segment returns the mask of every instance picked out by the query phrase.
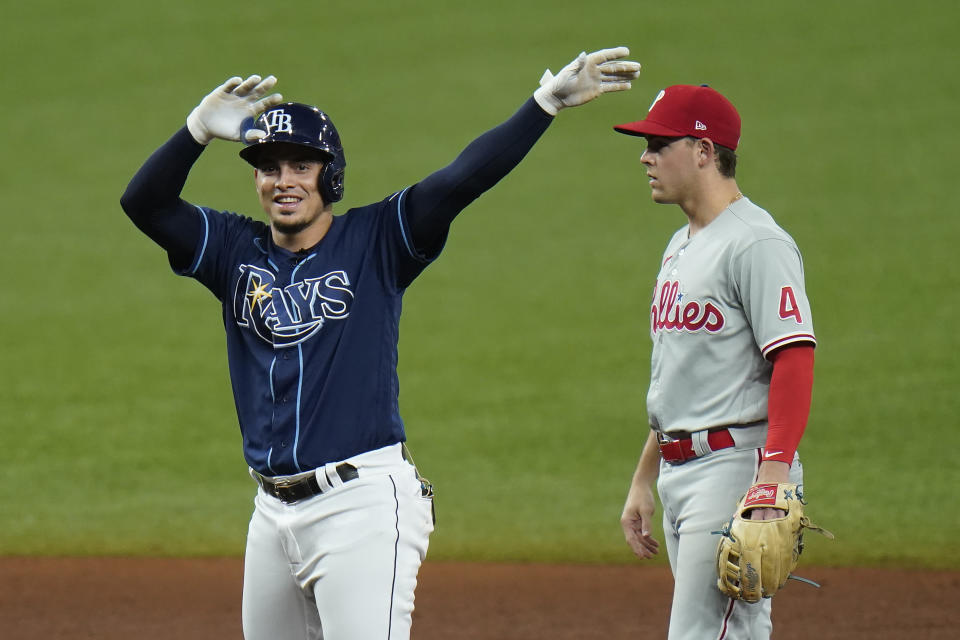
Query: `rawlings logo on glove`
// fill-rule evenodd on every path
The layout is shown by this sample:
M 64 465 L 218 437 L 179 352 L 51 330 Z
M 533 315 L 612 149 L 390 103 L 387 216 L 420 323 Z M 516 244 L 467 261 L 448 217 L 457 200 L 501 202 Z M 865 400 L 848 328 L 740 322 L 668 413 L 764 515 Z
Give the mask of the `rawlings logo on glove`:
M 833 534 L 811 523 L 803 513 L 802 485 L 781 484 L 755 484 L 739 501 L 733 518 L 717 533 L 722 534 L 717 551 L 718 589 L 726 595 L 752 603 L 771 597 L 791 578 L 819 586 L 812 582 L 792 575 L 803 548 L 802 534 L 804 529 L 812 529 L 833 540 Z M 785 512 L 782 517 L 766 520 L 750 520 L 749 512 L 756 508 L 773 508 Z
M 776 484 L 756 484 L 744 495 L 744 507 L 755 507 L 760 506 L 775 507 L 778 487 Z M 789 499 L 790 495 L 786 495 L 787 499 Z

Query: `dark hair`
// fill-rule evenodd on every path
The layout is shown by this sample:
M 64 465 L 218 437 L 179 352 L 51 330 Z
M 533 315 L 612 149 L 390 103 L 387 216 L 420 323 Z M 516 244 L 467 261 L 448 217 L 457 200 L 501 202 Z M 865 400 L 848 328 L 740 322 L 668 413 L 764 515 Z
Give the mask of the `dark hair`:
M 736 173 L 737 157 L 735 151 L 722 145 L 714 144 L 716 155 L 716 165 L 721 175 L 728 178 L 734 178 Z
M 715 163 L 720 174 L 727 178 L 735 178 L 737 158 L 735 151 L 729 147 L 723 146 L 713 142 L 715 153 Z M 697 142 L 701 139 L 693 136 L 685 136 L 685 138 L 691 145 Z

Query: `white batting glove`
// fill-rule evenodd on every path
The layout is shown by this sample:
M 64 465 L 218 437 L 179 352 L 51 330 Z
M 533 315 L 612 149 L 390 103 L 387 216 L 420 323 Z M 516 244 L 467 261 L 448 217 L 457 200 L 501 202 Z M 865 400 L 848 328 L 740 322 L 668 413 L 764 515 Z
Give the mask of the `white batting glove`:
M 233 76 L 204 98 L 187 117 L 187 126 L 194 139 L 201 144 L 206 145 L 215 138 L 219 138 L 232 141 L 251 141 L 267 136 L 266 132 L 259 129 L 242 130 L 244 121 L 256 117 L 265 110 L 281 102 L 283 97 L 277 93 L 266 96 L 278 80 L 271 75 L 263 79 L 258 75 L 252 75 L 245 79 Z
M 631 88 L 631 80 L 637 78 L 641 67 L 640 63 L 629 61 L 614 61 L 630 54 L 628 47 L 616 47 L 587 54 L 583 52 L 555 76 L 548 68 L 540 79 L 540 86 L 534 93 L 534 98 L 544 111 L 554 116 L 563 108 L 581 105 L 607 92 L 627 90 Z

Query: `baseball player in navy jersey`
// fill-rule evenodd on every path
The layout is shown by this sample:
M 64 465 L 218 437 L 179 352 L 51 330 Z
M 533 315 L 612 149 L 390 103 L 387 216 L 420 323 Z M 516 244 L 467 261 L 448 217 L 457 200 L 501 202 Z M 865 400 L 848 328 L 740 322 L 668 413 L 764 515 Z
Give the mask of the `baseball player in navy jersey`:
M 717 589 L 717 530 L 731 518 L 738 499 L 754 484 L 769 482 L 802 482 L 802 470 L 796 450 L 807 422 L 812 388 L 815 339 L 799 247 L 768 213 L 741 193 L 734 176 L 741 124 L 736 108 L 718 92 L 707 86 L 676 85 L 659 92 L 645 119 L 613 127 L 616 131 L 646 138 L 647 146 L 641 157 L 655 203 L 679 205 L 688 222 L 672 236 L 662 257 L 651 302 L 652 369 L 647 404 L 650 431 L 633 477 L 620 523 L 628 543 L 639 558 L 650 558 L 659 551 L 659 542 L 650 534 L 655 507 L 652 486 L 655 482 L 663 509 L 664 536 L 675 583 L 668 638 L 672 640 L 767 639 L 771 633 L 770 599 L 754 604 L 728 598 Z M 770 508 L 751 511 L 751 519 L 777 517 L 784 513 Z
M 197 279 L 221 301 L 227 341 L 228 362 L 246 461 L 258 488 L 247 537 L 242 612 L 244 635 L 249 640 L 385 640 L 409 638 L 417 574 L 433 529 L 431 488 L 404 456 L 405 429 L 398 410 L 398 328 L 403 292 L 441 252 L 454 216 L 516 166 L 563 108 L 583 104 L 606 92 L 626 90 L 639 71 L 638 63 L 618 60 L 630 52 L 624 47 L 580 55 L 555 76 L 547 70 L 533 96 L 508 120 L 474 140 L 451 164 L 380 201 L 333 216 L 332 205 L 343 197 L 346 160 L 339 134 L 328 115 L 313 106 L 281 102 L 273 77 L 230 78 L 201 101 L 178 132 L 154 152 L 133 178 L 120 202 L 125 212 L 140 229 L 166 251 L 174 272 Z M 248 143 L 239 153 L 251 166 L 266 222 L 189 203 L 180 198 L 189 170 L 215 138 Z

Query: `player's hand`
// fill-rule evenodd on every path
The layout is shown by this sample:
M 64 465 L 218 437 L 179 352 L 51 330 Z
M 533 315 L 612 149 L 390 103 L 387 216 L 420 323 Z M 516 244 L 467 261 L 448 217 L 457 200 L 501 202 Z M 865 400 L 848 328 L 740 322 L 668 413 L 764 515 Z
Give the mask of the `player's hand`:
M 616 47 L 587 54 L 583 52 L 555 76 L 547 68 L 540 81 L 540 86 L 534 93 L 534 97 L 539 105 L 549 114 L 554 115 L 563 108 L 581 105 L 607 92 L 627 90 L 631 88 L 631 80 L 637 78 L 641 67 L 638 62 L 617 60 L 629 54 L 629 49 L 625 47 Z
M 627 542 L 637 557 L 644 559 L 651 558 L 659 552 L 659 543 L 651 534 L 653 516 L 655 509 L 655 503 L 652 490 L 649 486 L 642 486 L 632 485 L 625 504 L 621 518 L 621 526 Z
M 770 520 L 784 517 L 787 513 L 783 510 L 770 508 L 758 508 L 750 511 L 748 515 L 750 520 Z
M 187 125 L 191 134 L 198 143 L 205 145 L 215 138 L 219 138 L 232 141 L 250 141 L 264 137 L 267 133 L 259 129 L 243 129 L 244 121 L 248 123 L 262 112 L 282 101 L 282 96 L 278 93 L 267 95 L 278 80 L 272 75 L 262 79 L 259 75 L 252 75 L 245 79 L 233 76 L 204 98 L 187 118 Z

